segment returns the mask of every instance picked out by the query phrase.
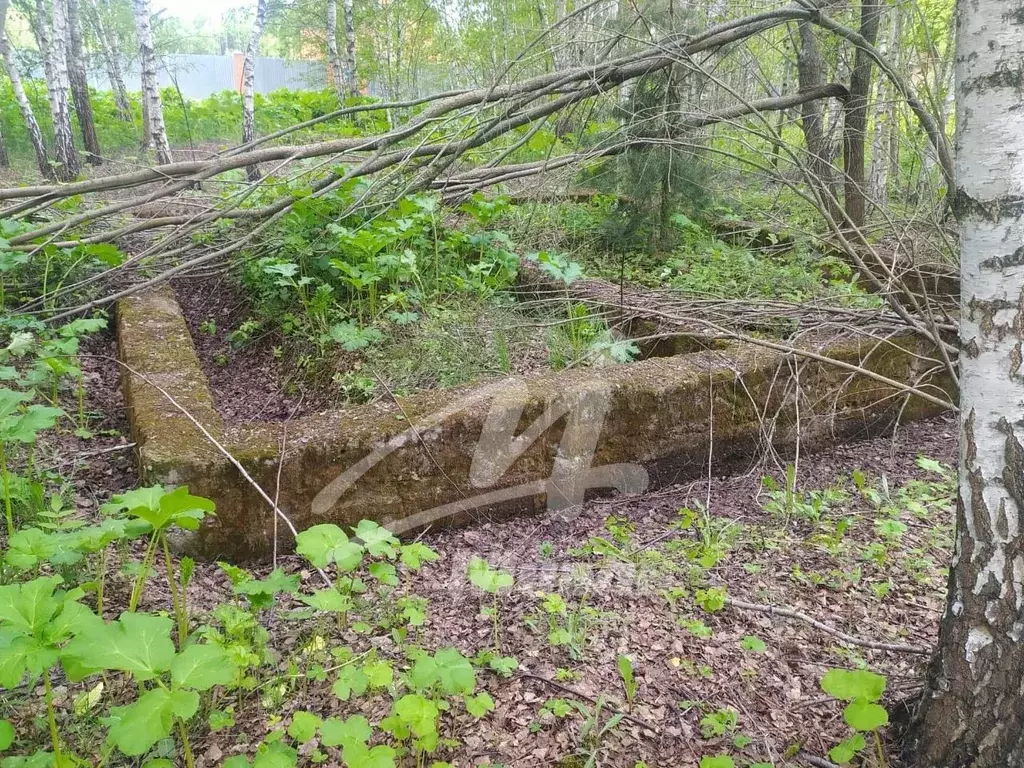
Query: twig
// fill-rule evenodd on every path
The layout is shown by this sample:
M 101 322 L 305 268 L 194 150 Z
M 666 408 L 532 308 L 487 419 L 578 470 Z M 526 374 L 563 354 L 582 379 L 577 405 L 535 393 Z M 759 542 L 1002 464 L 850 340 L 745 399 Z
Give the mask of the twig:
M 803 622 L 825 633 L 836 637 L 849 644 L 879 650 L 926 655 L 931 653 L 930 649 L 912 645 L 888 643 L 864 639 L 849 635 L 825 624 L 807 615 L 790 608 L 756 604 L 730 597 L 726 597 L 726 604 L 735 608 L 763 613 L 773 616 L 779 616 Z
M 816 768 L 841 768 L 836 764 L 823 758 L 822 758 L 801 752 L 799 755 L 803 760 Z

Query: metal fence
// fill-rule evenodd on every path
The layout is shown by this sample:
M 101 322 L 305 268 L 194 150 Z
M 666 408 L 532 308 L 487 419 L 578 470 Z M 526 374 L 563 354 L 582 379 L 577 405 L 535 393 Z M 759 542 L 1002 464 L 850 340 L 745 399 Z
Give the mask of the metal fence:
M 158 58 L 158 77 L 161 87 L 177 86 L 186 98 L 199 99 L 224 90 L 239 91 L 243 54 L 236 53 L 224 55 L 167 54 Z M 255 63 L 255 92 L 266 94 L 281 88 L 298 89 L 322 89 L 328 86 L 327 71 L 323 62 L 312 60 L 291 60 L 278 58 L 258 57 Z M 90 85 L 98 90 L 110 90 L 106 69 L 99 57 L 92 57 L 88 64 Z M 138 59 L 121 61 L 126 87 L 131 91 L 141 91 L 141 82 Z M 22 52 L 22 72 L 29 77 L 43 77 L 42 67 L 36 56 L 34 61 Z

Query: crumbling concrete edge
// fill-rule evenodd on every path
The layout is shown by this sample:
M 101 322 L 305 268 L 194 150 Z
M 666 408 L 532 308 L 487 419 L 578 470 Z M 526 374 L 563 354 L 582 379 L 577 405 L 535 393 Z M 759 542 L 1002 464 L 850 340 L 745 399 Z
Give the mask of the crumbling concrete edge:
M 216 409 L 181 312 L 169 288 L 120 302 L 117 320 L 123 360 L 135 373 L 126 374 L 125 389 L 143 477 L 149 482 L 182 483 L 217 502 L 217 512 L 186 545 L 204 557 L 243 560 L 265 556 L 271 548 L 275 516 L 255 490 L 187 418 L 151 385 L 160 386 L 217 438 L 261 486 L 279 497 L 281 507 L 299 530 L 324 521 L 350 525 L 365 517 L 407 528 L 430 511 L 441 511 L 428 522 L 448 525 L 488 515 L 529 514 L 548 509 L 554 465 L 566 459 L 563 441 L 574 411 L 601 422 L 589 466 L 640 466 L 649 475 L 651 489 L 706 473 L 709 453 L 717 464 L 755 455 L 767 441 L 783 453 L 798 443 L 804 450 L 828 440 L 875 432 L 893 423 L 933 415 L 943 408 L 867 377 L 829 364 L 751 344 L 594 369 L 579 369 L 504 380 L 312 415 L 288 423 L 224 424 Z M 808 344 L 821 354 L 952 398 L 954 387 L 940 368 L 928 367 L 927 358 L 935 356 L 927 340 L 910 332 L 884 340 L 861 337 Z M 508 456 L 479 455 L 485 429 L 504 423 L 511 441 L 539 419 L 561 410 L 570 411 Z M 595 392 L 603 399 L 599 414 L 587 410 Z

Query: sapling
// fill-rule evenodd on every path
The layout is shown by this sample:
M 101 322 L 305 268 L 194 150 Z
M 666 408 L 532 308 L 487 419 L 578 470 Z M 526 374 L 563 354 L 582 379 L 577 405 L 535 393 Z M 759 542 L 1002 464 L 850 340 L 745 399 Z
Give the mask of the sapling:
M 491 594 L 493 601 L 490 611 L 492 619 L 492 643 L 496 652 L 500 653 L 499 590 L 511 587 L 514 582 L 512 575 L 507 572 L 492 568 L 488 562 L 482 558 L 474 557 L 469 563 L 467 569 L 467 576 L 472 584 L 486 593 Z

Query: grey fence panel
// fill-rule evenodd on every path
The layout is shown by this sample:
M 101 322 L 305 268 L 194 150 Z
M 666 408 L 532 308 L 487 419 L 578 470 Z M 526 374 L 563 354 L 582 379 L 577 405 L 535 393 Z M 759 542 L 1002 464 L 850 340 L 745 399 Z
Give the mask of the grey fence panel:
M 301 89 L 321 90 L 327 87 L 327 75 L 325 66 L 322 62 L 310 60 L 288 60 L 277 58 L 257 57 L 255 64 L 255 91 L 266 94 L 278 89 L 285 88 L 296 90 Z

